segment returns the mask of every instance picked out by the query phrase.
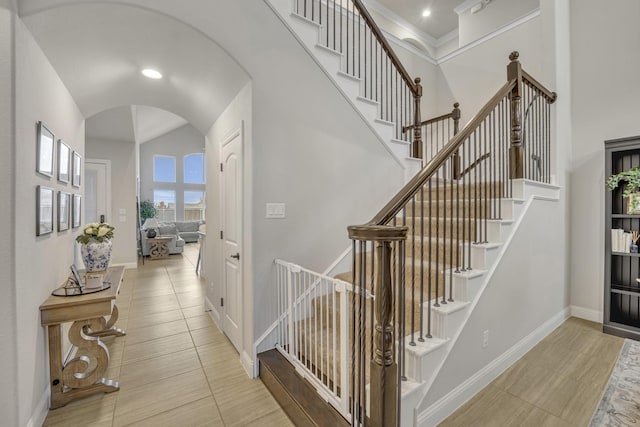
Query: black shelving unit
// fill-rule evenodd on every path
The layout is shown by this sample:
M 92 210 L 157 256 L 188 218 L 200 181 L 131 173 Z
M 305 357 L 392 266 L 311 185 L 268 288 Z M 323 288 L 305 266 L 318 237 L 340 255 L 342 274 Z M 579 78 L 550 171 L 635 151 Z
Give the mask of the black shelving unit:
M 640 278 L 640 253 L 630 253 L 612 252 L 611 230 L 621 228 L 628 232 L 632 230 L 640 232 L 640 215 L 632 214 L 627 214 L 627 200 L 622 196 L 624 185 L 612 191 L 605 189 L 605 284 L 604 307 L 604 332 L 624 337 L 640 340 L 640 284 L 636 279 Z M 640 136 L 628 138 L 605 141 L 605 178 L 618 173 L 640 165 Z

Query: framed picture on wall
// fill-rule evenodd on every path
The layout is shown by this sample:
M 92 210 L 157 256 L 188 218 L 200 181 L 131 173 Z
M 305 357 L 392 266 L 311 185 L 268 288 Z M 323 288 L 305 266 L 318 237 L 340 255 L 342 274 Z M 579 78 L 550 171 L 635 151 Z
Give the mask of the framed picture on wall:
M 71 173 L 70 168 L 70 161 L 71 151 L 68 145 L 60 139 L 58 141 L 58 181 L 65 183 L 69 183 Z
M 53 232 L 53 220 L 54 198 L 54 190 L 51 188 L 39 185 L 36 189 L 36 236 L 48 234 Z
M 38 121 L 37 128 L 36 171 L 41 174 L 50 177 L 52 177 L 54 173 L 54 135 L 46 126 L 42 121 Z
M 70 227 L 71 202 L 71 198 L 70 193 L 59 191 L 58 194 L 58 218 L 57 226 L 58 232 L 68 230 Z
M 80 187 L 81 183 L 81 155 L 75 151 L 73 151 L 72 160 L 72 185 L 75 187 Z
M 82 196 L 79 194 L 75 194 L 73 195 L 72 218 L 72 228 L 76 228 L 80 227 L 81 223 L 81 202 Z

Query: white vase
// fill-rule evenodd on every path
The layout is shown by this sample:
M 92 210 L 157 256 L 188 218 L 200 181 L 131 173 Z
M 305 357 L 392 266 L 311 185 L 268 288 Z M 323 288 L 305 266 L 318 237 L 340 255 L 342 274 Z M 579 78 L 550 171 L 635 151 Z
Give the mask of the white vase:
M 112 242 L 108 239 L 106 239 L 102 242 L 92 239 L 87 243 L 81 245 L 81 252 L 86 271 L 89 272 L 102 272 L 106 271 L 110 263 L 112 248 Z

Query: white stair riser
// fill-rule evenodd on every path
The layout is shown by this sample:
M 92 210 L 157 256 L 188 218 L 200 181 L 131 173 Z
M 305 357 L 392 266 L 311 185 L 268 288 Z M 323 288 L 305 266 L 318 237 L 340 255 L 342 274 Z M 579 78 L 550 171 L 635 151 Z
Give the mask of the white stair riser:
M 432 325 L 431 332 L 434 337 L 445 339 L 451 338 L 462 324 L 466 316 L 467 309 L 466 307 L 454 312 L 441 312 L 437 310 L 432 310 L 431 318 L 432 320 Z
M 310 49 L 314 47 L 318 42 L 318 32 L 319 26 L 316 24 L 292 12 L 289 16 L 292 18 L 287 21 L 296 34 L 299 39 Z
M 321 64 L 325 69 L 330 70 L 339 69 L 342 60 L 340 54 L 336 52 L 323 47 L 317 44 L 313 46 L 313 51 L 316 58 Z
M 349 97 L 351 101 L 355 103 L 360 96 L 361 92 L 361 81 L 357 80 L 346 74 L 342 72 L 336 72 L 336 78 L 340 86 L 345 93 Z
M 405 360 L 407 376 L 417 382 L 424 382 L 430 378 L 433 373 L 436 366 L 440 363 L 446 352 L 446 346 L 442 346 L 424 355 L 418 355 L 407 351 Z
M 364 98 L 362 96 L 358 96 L 356 102 L 358 108 L 366 118 L 372 121 L 379 115 L 379 104 L 371 102 L 371 101 Z
M 484 275 L 480 275 L 471 277 L 453 274 L 452 276 L 453 280 L 453 296 L 454 300 L 468 302 L 473 300 L 477 294 L 484 279 L 483 280 Z M 446 286 L 449 286 L 449 278 L 447 274 L 445 281 Z
M 482 245 L 471 245 L 471 265 L 472 269 L 487 270 L 496 260 L 499 253 L 499 247 L 488 248 Z

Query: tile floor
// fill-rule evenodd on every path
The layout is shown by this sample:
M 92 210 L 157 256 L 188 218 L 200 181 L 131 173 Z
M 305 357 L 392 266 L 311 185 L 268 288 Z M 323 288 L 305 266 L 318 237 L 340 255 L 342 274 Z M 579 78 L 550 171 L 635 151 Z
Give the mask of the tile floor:
M 105 377 L 120 380 L 121 391 L 89 397 L 49 412 L 44 425 L 69 427 L 162 426 L 292 426 L 290 421 L 260 381 L 249 379 L 238 361 L 237 352 L 204 311 L 202 281 L 195 273 L 198 245 L 188 245 L 183 256 L 173 256 L 168 260 L 148 261 L 136 270 L 127 270 L 118 303 L 121 313 L 117 326 L 126 330 L 126 337 L 104 339 L 111 356 L 110 367 Z M 443 427 L 456 426 L 586 426 L 599 400 L 616 360 L 623 340 L 603 333 L 599 324 L 571 318 L 543 340 L 520 360 L 442 423 Z
M 126 336 L 103 339 L 110 351 L 110 366 L 105 377 L 120 381 L 120 391 L 109 394 L 98 394 L 69 404 L 65 407 L 50 411 L 43 426 L 85 427 L 146 426 L 291 426 L 292 424 L 259 379 L 249 379 L 240 364 L 236 350 L 204 311 L 203 298 L 203 282 L 194 272 L 199 247 L 195 244 L 188 244 L 182 256 L 173 255 L 167 260 L 147 261 L 136 270 L 127 270 L 117 302 L 121 314 L 116 326 L 126 330 Z
M 570 318 L 500 376 L 443 422 L 442 427 L 465 426 L 499 427 L 508 426 L 554 427 L 573 426 L 587 426 L 599 402 L 624 341 L 622 338 L 604 334 L 600 324 L 575 318 Z

